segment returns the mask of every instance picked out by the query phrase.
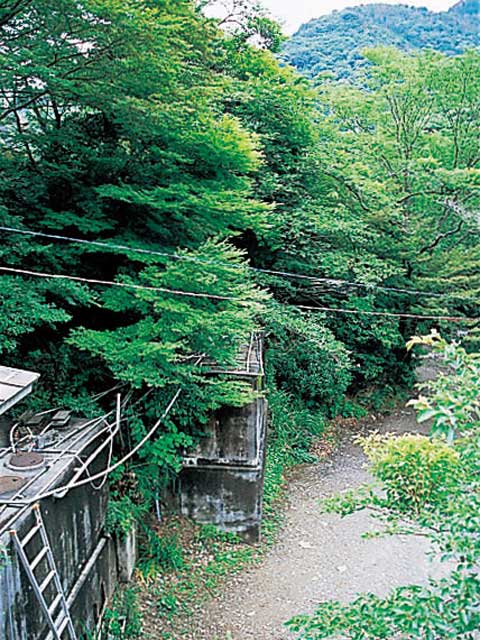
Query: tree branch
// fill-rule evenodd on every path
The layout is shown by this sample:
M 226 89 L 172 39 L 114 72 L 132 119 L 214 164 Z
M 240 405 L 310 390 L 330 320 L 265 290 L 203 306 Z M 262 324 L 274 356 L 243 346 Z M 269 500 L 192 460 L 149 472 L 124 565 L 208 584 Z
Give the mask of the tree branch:
M 366 212 L 370 212 L 370 208 L 364 203 L 361 195 L 356 189 L 355 187 L 350 184 L 343 178 L 325 170 L 326 169 L 321 169 L 321 172 L 337 181 L 341 184 L 353 195 L 360 205 L 362 209 Z
M 30 4 L 32 0 L 17 0 L 12 3 L 11 0 L 6 0 L 0 3 L 0 27 L 6 26 L 10 21 Z
M 436 239 L 430 244 L 420 249 L 419 253 L 422 254 L 428 251 L 432 251 L 442 240 L 453 235 L 454 235 L 460 231 L 464 223 L 462 219 L 458 224 L 456 228 L 444 233 L 438 235 Z

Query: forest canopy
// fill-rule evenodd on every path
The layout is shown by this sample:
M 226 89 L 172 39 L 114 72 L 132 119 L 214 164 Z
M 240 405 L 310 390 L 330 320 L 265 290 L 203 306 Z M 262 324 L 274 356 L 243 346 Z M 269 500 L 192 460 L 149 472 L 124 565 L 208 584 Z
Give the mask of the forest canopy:
M 347 396 L 375 387 L 387 394 L 412 379 L 413 365 L 404 348 L 407 338 L 426 325 L 442 327 L 447 334 L 475 328 L 479 296 L 479 151 L 480 55 L 474 50 L 453 57 L 431 51 L 412 53 L 376 47 L 365 54 L 371 69 L 362 86 L 347 86 L 325 79 L 316 89 L 294 69 L 278 62 L 279 28 L 261 13 L 240 10 L 233 29 L 223 29 L 191 0 L 19 0 L 13 3 L 0 0 L 0 25 L 3 45 L 0 51 L 0 281 L 2 288 L 0 348 L 3 363 L 42 371 L 42 385 L 33 401 L 43 408 L 53 402 L 91 415 L 100 408 L 91 395 L 120 382 L 146 400 L 132 423 L 130 437 L 137 441 L 179 385 L 185 391 L 158 437 L 144 454 L 150 464 L 142 484 L 150 500 L 160 469 L 176 470 L 181 448 L 196 435 L 210 410 L 225 404 L 242 405 L 250 397 L 244 385 L 223 379 L 212 381 L 197 364 L 201 356 L 229 365 L 252 330 L 265 330 L 270 389 L 279 393 L 284 406 L 298 406 L 315 418 L 348 412 Z M 292 420 L 291 431 L 310 428 L 308 419 L 300 427 Z
M 363 49 L 380 45 L 393 46 L 410 52 L 420 49 L 436 50 L 447 55 L 458 55 L 471 48 L 480 46 L 479 18 L 479 0 L 461 0 L 447 11 L 435 12 L 422 7 L 415 7 L 404 4 L 390 5 L 379 3 L 347 8 L 313 20 L 301 26 L 297 33 L 285 43 L 281 57 L 311 78 L 323 73 L 331 73 L 338 79 L 348 80 L 365 67 L 366 61 L 363 55 Z

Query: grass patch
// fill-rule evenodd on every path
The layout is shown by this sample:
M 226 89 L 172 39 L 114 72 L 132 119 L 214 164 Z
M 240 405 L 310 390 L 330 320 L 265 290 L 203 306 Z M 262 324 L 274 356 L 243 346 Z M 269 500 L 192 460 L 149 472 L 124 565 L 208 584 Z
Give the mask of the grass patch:
M 83 640 L 119 640 L 134 640 L 142 637 L 142 617 L 139 606 L 141 591 L 137 585 L 117 590 L 110 606 L 105 611 L 102 628 L 102 632 L 100 637 L 87 634 Z
M 237 536 L 224 533 L 212 526 L 200 526 L 187 519 L 171 516 L 158 531 L 158 536 L 175 541 L 183 548 L 184 563 L 182 568 L 173 567 L 152 573 L 149 563 L 140 563 L 135 577 L 142 593 L 141 599 L 145 629 L 150 631 L 147 637 L 157 640 L 171 640 L 188 637 L 190 621 L 207 601 L 216 596 L 226 577 L 239 573 L 247 566 L 259 560 L 261 555 L 261 545 L 250 546 L 241 543 Z M 148 572 L 144 573 L 144 567 L 148 567 Z

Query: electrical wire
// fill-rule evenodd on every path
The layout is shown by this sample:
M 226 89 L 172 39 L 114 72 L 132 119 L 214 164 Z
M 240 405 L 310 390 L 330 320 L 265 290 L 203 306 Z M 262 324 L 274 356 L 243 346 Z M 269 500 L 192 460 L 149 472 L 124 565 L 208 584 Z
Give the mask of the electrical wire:
M 203 293 L 188 292 L 181 290 L 165 289 L 165 288 L 110 281 L 89 279 L 81 277 L 64 274 L 54 274 L 16 269 L 8 267 L 0 266 L 0 271 L 36 277 L 63 279 L 78 281 L 87 283 L 130 288 L 152 291 L 157 291 L 176 295 L 210 299 L 234 301 L 241 305 L 250 306 L 249 302 L 233 296 L 225 296 Z M 376 315 L 390 317 L 427 319 L 434 320 L 469 321 L 476 322 L 480 318 L 465 317 L 461 316 L 431 315 L 420 315 L 402 312 L 395 313 L 391 312 L 378 312 L 347 309 L 341 309 L 325 307 L 311 307 L 304 305 L 293 305 L 299 308 L 317 310 L 321 310 L 327 312 L 347 313 L 361 315 Z
M 110 424 L 107 425 L 109 430 L 109 435 L 104 443 L 84 462 L 80 459 L 83 468 L 90 476 L 90 472 L 88 468 L 91 460 L 92 462 L 96 458 L 106 445 L 106 442 L 109 442 L 109 450 L 107 460 L 107 467 L 110 467 L 113 457 L 113 448 L 115 435 L 120 432 L 120 426 L 122 421 L 121 416 L 121 396 L 119 392 L 116 397 L 116 415 L 115 428 Z M 107 474 L 98 484 L 91 483 L 92 488 L 96 491 L 100 491 L 108 480 Z M 79 472 L 81 476 L 83 470 Z
M 299 309 L 327 312 L 361 315 L 368 315 L 386 317 L 393 317 L 417 319 L 447 321 L 455 322 L 466 321 L 476 322 L 480 320 L 480 318 L 472 318 L 461 316 L 435 315 L 427 315 L 408 313 L 400 313 L 377 311 L 371 311 L 335 308 L 319 306 L 295 305 Z
M 153 291 L 182 296 L 227 301 L 225 300 L 243 302 L 239 299 L 233 297 L 199 292 L 189 292 L 181 290 L 171 289 L 155 286 L 142 285 L 131 283 L 127 283 L 86 278 L 67 274 L 54 274 L 13 268 L 4 266 L 0 266 L 0 271 L 22 275 L 45 278 L 56 279 L 62 279 L 85 283 L 119 287 L 140 290 Z
M 116 428 L 112 428 L 112 424 L 107 424 L 106 429 L 101 431 L 102 434 L 106 430 L 110 433 L 103 442 L 91 455 L 87 460 L 83 461 L 78 453 L 73 454 L 73 457 L 81 464 L 81 468 L 76 473 L 74 477 L 75 480 L 85 473 L 87 474 L 91 487 L 96 491 L 100 491 L 108 480 L 108 476 L 107 475 L 101 480 L 99 484 L 95 484 L 91 479 L 92 474 L 89 469 L 89 465 L 94 461 L 105 447 L 109 445 L 109 451 L 107 461 L 107 467 L 110 467 L 113 456 L 113 443 L 115 436 L 119 430 L 119 424 L 117 423 Z M 57 497 L 63 497 L 69 491 L 67 490 Z
M 145 435 L 129 452 L 112 465 L 112 454 L 113 440 L 119 429 L 120 419 L 115 430 L 111 424 L 107 425 L 109 435 L 101 447 L 94 452 L 71 481 L 64 485 L 37 495 L 31 499 L 16 501 L 29 504 L 50 496 L 62 496 L 71 490 L 89 483 L 96 488 L 101 488 L 111 473 L 133 457 L 153 435 L 172 409 L 184 388 L 179 387 L 160 417 Z M 34 236 L 80 243 L 105 248 L 136 252 L 167 257 L 171 259 L 185 260 L 190 262 L 232 268 L 246 268 L 254 271 L 277 276 L 301 279 L 317 283 L 323 282 L 336 286 L 348 286 L 416 295 L 440 297 L 446 294 L 351 282 L 346 280 L 318 277 L 284 271 L 264 269 L 205 260 L 189 256 L 86 240 L 0 226 L 0 230 Z M 199 298 L 235 301 L 245 305 L 250 303 L 235 297 L 196 292 L 191 292 L 161 287 L 86 278 L 67 274 L 54 274 L 0 266 L 0 271 L 27 276 L 56 279 L 63 279 L 91 284 L 160 292 L 169 294 Z M 380 311 L 370 311 L 358 309 L 346 309 L 331 307 L 302 305 L 293 305 L 300 310 L 369 316 L 457 322 L 478 321 L 480 318 L 470 318 L 461 316 L 435 315 Z M 110 443 L 110 449 L 106 468 L 94 475 L 90 474 L 88 467 L 93 458 Z M 194 364 L 199 364 L 205 357 L 202 353 Z M 92 483 L 97 480 L 102 480 L 99 486 Z M 83 473 L 87 473 L 87 478 L 79 479 Z
M 145 290 L 199 298 L 236 301 L 243 304 L 248 303 L 235 297 L 163 288 L 159 287 L 86 278 L 65 274 L 52 274 L 0 266 L 0 271 L 36 277 L 56 279 L 64 279 L 92 284 L 122 287 L 140 290 Z M 182 390 L 180 386 L 160 418 L 136 446 L 125 456 L 113 465 L 111 463 L 111 454 L 114 435 L 119 431 L 110 429 L 110 434 L 105 443 L 111 443 L 109 458 L 106 469 L 92 476 L 89 472 L 87 478 L 69 483 L 63 487 L 59 487 L 45 494 L 37 495 L 31 502 L 53 495 L 59 495 L 62 491 L 67 492 L 72 489 L 85 484 L 90 483 L 97 479 L 103 479 L 100 489 L 109 474 L 133 456 L 145 444 L 168 414 L 176 402 Z M 301 310 L 383 317 L 410 318 L 429 320 L 441 320 L 454 322 L 469 321 L 478 321 L 478 318 L 473 318 L 443 315 L 430 315 L 347 309 L 320 306 L 294 305 Z M 353 283 L 349 281 L 321 278 L 294 273 L 246 267 L 253 270 L 269 274 L 306 279 L 316 282 L 325 282 L 338 286 L 359 286 L 365 288 L 399 292 L 420 295 L 440 296 L 443 294 L 357 283 Z M 206 264 L 222 264 L 211 261 L 204 261 L 194 258 L 142 249 L 83 240 L 30 231 L 23 231 L 1 226 L 0 230 L 16 232 L 31 235 L 72 241 L 115 249 L 119 249 L 166 256 L 177 259 L 185 259 Z M 195 364 L 199 363 L 205 356 L 201 356 Z M 89 464 L 83 466 L 82 474 Z M 232 267 L 231 263 L 223 266 Z
M 259 268 L 248 265 L 235 265 L 218 261 L 207 260 L 177 253 L 147 249 L 125 245 L 84 239 L 67 236 L 5 226 L 0 226 L 0 231 L 22 234 L 30 236 L 76 243 L 114 250 L 119 250 L 163 257 L 207 265 L 241 269 L 246 269 L 257 272 L 276 276 L 310 281 L 314 283 L 323 283 L 335 286 L 348 286 L 371 290 L 379 290 L 391 292 L 434 297 L 440 297 L 453 295 L 447 293 L 429 292 L 420 290 L 385 286 L 355 282 L 343 279 L 320 277 L 286 271 Z
M 429 292 L 413 289 L 409 289 L 401 288 L 354 282 L 342 279 L 328 278 L 324 277 L 310 276 L 302 274 L 296 274 L 289 272 L 277 271 L 250 267 L 257 271 L 268 274 L 309 280 L 315 283 L 319 283 L 328 284 L 334 286 L 347 286 L 369 290 L 376 290 L 415 295 L 419 295 L 435 297 L 439 297 L 450 296 L 451 294 L 445 293 Z
M 140 441 L 124 456 L 112 465 L 111 464 L 101 471 L 82 480 L 71 481 L 67 484 L 37 495 L 29 499 L 23 499 L 14 501 L 19 504 L 31 504 L 48 497 L 56 496 L 63 497 L 68 491 L 103 478 L 111 473 L 133 457 L 145 444 L 154 434 L 160 425 L 172 410 L 183 390 L 180 385 L 160 417 Z M 195 365 L 199 365 L 205 357 L 205 354 L 201 354 L 196 360 Z M 0 505 L 4 502 L 0 500 Z
M 38 494 L 25 502 L 32 503 L 45 498 L 58 495 L 61 497 L 71 490 L 100 479 L 111 473 L 135 455 L 153 435 L 160 425 L 170 412 L 181 393 L 182 388 L 179 388 L 171 400 L 160 418 L 134 448 L 129 451 L 125 456 L 112 465 L 97 473 L 86 478 L 56 488 L 42 494 Z

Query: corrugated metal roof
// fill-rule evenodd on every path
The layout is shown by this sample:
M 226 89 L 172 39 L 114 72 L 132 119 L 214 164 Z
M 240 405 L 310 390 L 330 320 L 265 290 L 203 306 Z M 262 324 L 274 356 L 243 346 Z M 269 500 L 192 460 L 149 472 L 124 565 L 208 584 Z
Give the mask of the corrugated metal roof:
M 30 371 L 17 369 L 9 367 L 0 366 L 0 415 L 6 411 L 31 392 L 33 385 L 41 375 Z

